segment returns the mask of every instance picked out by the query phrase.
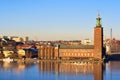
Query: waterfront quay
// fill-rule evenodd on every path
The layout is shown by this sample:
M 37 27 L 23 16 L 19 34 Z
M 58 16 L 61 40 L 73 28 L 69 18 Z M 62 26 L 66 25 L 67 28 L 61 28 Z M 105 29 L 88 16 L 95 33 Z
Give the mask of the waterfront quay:
M 17 61 L 26 62 L 31 62 L 31 63 L 35 62 L 39 63 L 40 62 L 63 62 L 76 63 L 97 63 L 95 62 L 99 63 L 103 63 L 105 61 L 101 60 L 89 59 L 79 59 L 67 60 L 69 59 L 63 60 L 58 59 L 60 60 L 48 60 L 44 59 L 46 60 L 42 60 L 35 58 L 36 59 L 31 58 L 27 58 L 25 59 L 9 59 L 5 61 L 3 60 L 5 59 L 0 59 L 0 61 L 7 62 L 19 62 Z

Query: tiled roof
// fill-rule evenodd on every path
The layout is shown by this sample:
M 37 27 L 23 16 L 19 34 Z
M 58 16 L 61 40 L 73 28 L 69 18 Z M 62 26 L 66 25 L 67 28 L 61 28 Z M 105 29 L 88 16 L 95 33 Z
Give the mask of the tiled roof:
M 94 45 L 60 45 L 60 47 L 59 45 L 60 49 L 93 49 L 94 47 Z

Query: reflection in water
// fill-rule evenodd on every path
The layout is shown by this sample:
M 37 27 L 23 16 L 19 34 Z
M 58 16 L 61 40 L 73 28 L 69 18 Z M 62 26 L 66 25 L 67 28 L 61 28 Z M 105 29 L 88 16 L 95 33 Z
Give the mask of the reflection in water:
M 38 63 L 34 63 L 18 61 L 16 62 L 9 63 L 7 62 L 0 62 L 0 80 L 27 80 L 25 79 L 34 80 L 49 80 L 47 79 L 55 80 L 110 80 L 110 78 L 107 79 L 106 77 L 103 79 L 103 74 L 105 77 L 106 75 L 106 74 L 104 75 L 103 73 L 105 69 L 105 65 L 104 67 L 102 63 L 95 62 L 97 63 L 93 62 L 81 62 L 77 63 L 63 62 L 46 62 L 48 61 L 44 62 L 42 61 Z M 116 68 L 116 66 L 111 64 L 117 64 L 115 63 L 109 63 L 108 65 L 107 63 L 108 70 L 107 68 L 108 72 L 111 70 L 111 66 Z M 120 66 L 119 65 L 118 70 L 120 70 Z M 6 76 L 7 74 L 7 78 Z
M 69 79 L 69 77 L 71 78 L 70 76 L 74 76 L 76 77 L 76 80 L 77 80 L 77 78 L 87 80 L 85 79 L 90 80 L 94 80 L 92 79 L 97 80 L 103 80 L 103 74 L 102 76 L 103 71 L 102 70 L 103 68 L 102 63 L 94 63 L 84 62 L 76 63 L 72 63 L 58 62 L 60 63 L 56 62 L 39 62 L 39 64 L 38 64 L 40 72 L 50 73 L 55 72 L 56 75 L 58 76 L 65 75 L 63 76 L 68 77 L 67 79 Z
M 9 70 L 16 73 L 22 73 L 20 72 L 24 71 L 24 69 L 26 69 L 34 65 L 33 63 L 29 63 L 29 62 L 26 63 L 22 61 L 18 61 L 16 62 L 10 62 L 12 63 L 6 62 L 0 62 L 0 70 L 4 70 L 7 71 Z

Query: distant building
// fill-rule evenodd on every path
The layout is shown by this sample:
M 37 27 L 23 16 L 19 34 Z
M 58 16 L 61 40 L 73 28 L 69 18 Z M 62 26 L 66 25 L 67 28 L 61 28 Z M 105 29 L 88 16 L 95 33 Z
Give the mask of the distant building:
M 21 49 L 18 49 L 17 52 L 19 57 L 25 56 L 25 50 Z
M 71 45 L 81 45 L 81 41 L 68 41 L 68 44 Z
M 23 41 L 26 42 L 29 40 L 29 37 L 25 36 L 27 37 L 23 37 Z
M 109 39 L 107 39 L 105 40 L 106 48 L 106 53 L 110 53 L 108 54 L 112 53 L 116 53 L 120 52 L 120 40 L 111 39 L 113 40 Z
M 86 45 L 94 45 L 93 41 L 94 42 L 95 41 L 88 39 L 84 39 L 86 40 L 83 40 L 82 39 L 81 44 Z
M 11 38 L 11 39 L 17 42 L 21 42 L 21 38 L 16 36 L 12 37 Z
M 11 39 L 17 42 L 27 42 L 29 39 L 29 37 L 24 37 L 12 36 Z
M 14 51 L 6 50 L 4 52 L 3 50 L 4 57 L 8 57 L 12 54 L 14 54 Z

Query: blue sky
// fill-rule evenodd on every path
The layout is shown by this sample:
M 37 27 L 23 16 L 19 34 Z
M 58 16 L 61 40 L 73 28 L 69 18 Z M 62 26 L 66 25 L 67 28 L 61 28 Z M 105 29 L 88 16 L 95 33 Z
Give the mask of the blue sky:
M 31 38 L 29 39 L 40 40 L 79 40 L 88 38 L 93 39 L 93 30 L 95 26 L 97 14 L 98 14 L 98 9 L 100 12 L 100 14 L 102 18 L 102 24 L 104 28 L 104 38 L 109 38 L 110 29 L 112 28 L 113 30 L 113 37 L 117 38 L 115 39 L 120 39 L 120 22 L 119 24 L 120 20 L 120 1 L 118 0 L 0 0 L 0 33 L 1 35 L 12 36 L 28 36 Z

